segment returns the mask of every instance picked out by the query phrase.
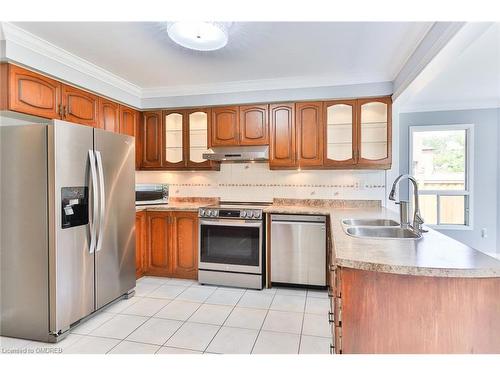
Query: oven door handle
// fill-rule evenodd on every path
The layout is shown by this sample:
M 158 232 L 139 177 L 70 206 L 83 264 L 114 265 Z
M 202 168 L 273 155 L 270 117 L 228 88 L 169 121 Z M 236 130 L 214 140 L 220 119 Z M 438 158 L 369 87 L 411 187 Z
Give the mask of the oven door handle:
M 200 225 L 218 226 L 249 227 L 262 227 L 262 222 L 254 222 L 242 220 L 237 220 L 224 219 L 220 220 L 200 220 Z

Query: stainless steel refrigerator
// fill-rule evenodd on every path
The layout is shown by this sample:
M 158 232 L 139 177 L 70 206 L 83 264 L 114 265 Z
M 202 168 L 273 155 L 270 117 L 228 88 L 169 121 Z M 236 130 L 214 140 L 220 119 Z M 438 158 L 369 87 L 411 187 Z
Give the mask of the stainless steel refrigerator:
M 0 197 L 1 221 L 0 254 L 1 289 L 0 300 L 0 335 L 52 342 L 62 339 L 72 325 L 118 298 L 131 295 L 135 286 L 135 163 L 134 138 L 101 130 L 57 120 L 48 121 L 44 124 L 0 126 L 1 164 Z

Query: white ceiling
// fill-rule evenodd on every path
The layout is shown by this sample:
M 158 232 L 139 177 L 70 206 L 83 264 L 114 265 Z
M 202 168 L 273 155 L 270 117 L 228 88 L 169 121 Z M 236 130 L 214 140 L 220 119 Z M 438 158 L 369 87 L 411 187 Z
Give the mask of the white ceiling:
M 411 93 L 401 101 L 401 110 L 406 112 L 454 109 L 462 109 L 500 107 L 500 23 L 486 25 L 476 24 L 470 24 L 458 33 L 456 39 L 456 43 L 463 42 L 455 51 L 448 52 L 445 47 L 441 53 L 450 55 L 444 60 L 436 59 L 440 69 L 431 67 L 432 72 L 431 79 L 424 73 L 412 83 L 413 87 L 407 92 Z M 450 51 L 455 47 L 453 43 L 449 47 Z M 468 37 L 470 42 L 465 43 Z
M 392 81 L 433 23 L 387 22 L 372 23 L 368 22 L 329 22 L 325 23 L 267 22 L 234 23 L 230 31 L 230 41 L 223 50 L 208 52 L 195 52 L 175 45 L 166 35 L 164 23 L 140 22 L 66 22 L 62 23 L 44 22 L 16 22 L 17 26 L 144 89 L 167 89 L 172 94 L 182 94 L 189 87 L 205 87 L 207 92 L 217 92 L 217 85 L 234 84 L 241 82 L 263 82 L 267 88 L 274 85 L 278 88 L 285 87 L 279 81 L 288 82 L 289 86 L 325 85 L 341 85 Z

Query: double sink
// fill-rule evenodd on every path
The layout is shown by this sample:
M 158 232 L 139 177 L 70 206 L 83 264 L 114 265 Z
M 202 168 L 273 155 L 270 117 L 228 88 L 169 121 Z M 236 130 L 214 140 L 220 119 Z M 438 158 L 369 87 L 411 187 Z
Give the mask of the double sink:
M 410 228 L 402 228 L 399 223 L 393 220 L 383 219 L 343 219 L 342 223 L 347 234 L 354 237 L 363 238 L 394 239 L 417 239 L 421 238 L 421 235 Z

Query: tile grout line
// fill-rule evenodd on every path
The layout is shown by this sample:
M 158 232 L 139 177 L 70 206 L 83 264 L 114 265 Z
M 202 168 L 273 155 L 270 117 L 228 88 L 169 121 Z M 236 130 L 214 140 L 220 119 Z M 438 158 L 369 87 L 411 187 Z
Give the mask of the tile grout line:
M 307 289 L 306 292 L 306 297 L 304 303 L 304 307 L 302 317 L 301 332 L 300 330 L 299 343 L 298 350 L 297 354 L 300 354 L 300 352 L 302 341 L 303 329 L 305 318 L 306 309 L 308 296 L 309 291 Z
M 137 327 L 131 332 L 123 339 L 112 348 L 105 353 L 106 354 L 111 353 L 109 352 L 124 341 L 137 330 L 141 327 L 147 322 L 153 318 L 154 314 L 153 316 L 146 317 L 149 318 L 144 321 L 144 322 Z M 179 293 L 176 297 L 164 306 L 162 309 L 167 306 L 177 298 L 183 292 L 191 286 L 187 286 L 183 291 Z M 151 291 L 150 294 L 157 290 L 161 287 L 168 284 L 168 282 L 166 282 L 162 284 L 157 288 Z M 172 286 L 179 286 L 174 284 L 173 284 Z M 144 299 L 148 296 L 143 296 Z M 176 330 L 172 335 L 175 334 Z M 161 309 L 157 311 L 159 312 Z M 182 327 L 182 325 L 178 328 Z M 170 339 L 171 335 L 169 338 Z
M 161 348 L 165 346 L 165 345 L 188 321 L 205 303 L 206 302 L 197 302 L 181 300 L 178 300 L 179 301 L 189 302 L 196 303 L 200 303 L 200 306 L 197 307 L 183 322 L 176 331 L 172 333 L 169 337 L 160 347 L 154 354 L 157 354 L 160 349 L 161 351 Z M 205 301 L 214 293 L 219 289 L 219 287 L 215 287 L 211 294 L 207 296 L 207 298 L 203 301 Z M 173 301 L 177 300 L 178 296 L 184 292 L 181 292 L 181 293 L 175 297 Z M 177 348 L 180 349 L 184 349 L 186 348 Z M 192 349 L 186 349 L 188 350 L 194 350 Z
M 258 333 L 251 350 L 250 354 L 253 354 L 253 352 L 255 348 L 256 343 L 262 331 L 262 328 L 266 320 L 273 302 L 274 302 L 275 297 L 277 294 L 277 289 L 276 292 L 273 294 L 272 299 L 267 309 L 266 314 L 263 320 L 259 329 Z M 272 285 L 271 288 L 272 290 Z
M 235 305 L 233 305 L 233 307 L 230 312 L 226 317 L 215 334 L 207 345 L 203 352 L 203 354 L 205 354 L 210 345 L 217 335 L 224 325 L 224 324 L 232 313 L 236 307 L 237 305 L 246 293 L 247 291 L 246 289 L 245 292 L 241 294 L 241 295 Z

